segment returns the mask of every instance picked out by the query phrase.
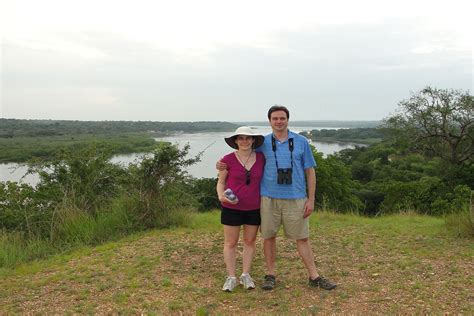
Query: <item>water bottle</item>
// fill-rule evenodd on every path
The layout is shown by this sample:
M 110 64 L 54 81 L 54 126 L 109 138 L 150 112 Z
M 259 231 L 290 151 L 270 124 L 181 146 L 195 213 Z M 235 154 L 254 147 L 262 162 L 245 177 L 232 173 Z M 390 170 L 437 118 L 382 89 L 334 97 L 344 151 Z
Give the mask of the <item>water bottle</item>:
M 224 191 L 224 193 L 225 197 L 232 201 L 238 200 L 237 199 L 237 197 L 234 193 L 234 192 L 229 188 Z

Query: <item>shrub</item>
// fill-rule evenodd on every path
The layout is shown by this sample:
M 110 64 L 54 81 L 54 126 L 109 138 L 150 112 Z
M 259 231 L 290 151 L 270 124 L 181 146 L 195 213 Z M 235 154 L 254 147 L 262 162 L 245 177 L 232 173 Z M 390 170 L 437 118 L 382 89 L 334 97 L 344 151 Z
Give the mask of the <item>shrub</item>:
M 158 227 L 164 227 L 171 225 L 166 218 L 173 219 L 173 211 L 180 212 L 184 209 L 192 209 L 197 207 L 197 200 L 186 189 L 186 183 L 190 178 L 185 169 L 189 166 L 199 161 L 199 156 L 191 158 L 186 158 L 189 150 L 189 144 L 180 150 L 177 145 L 173 145 L 169 143 L 161 143 L 151 155 L 145 156 L 140 163 L 129 167 L 130 175 L 129 187 L 127 191 L 130 208 L 139 222 L 147 228 Z
M 380 204 L 384 201 L 384 194 L 377 190 L 371 189 L 367 187 L 355 191 L 354 194 L 361 200 L 364 205 L 362 209 L 362 213 L 366 215 L 373 216 L 377 214 L 380 208 Z
M 216 191 L 217 178 L 202 178 L 200 179 L 193 179 L 190 183 L 190 192 L 194 195 L 197 200 L 199 204 L 198 211 L 209 211 L 220 207 L 220 202 L 218 199 Z
M 37 172 L 40 177 L 40 182 L 37 187 L 38 193 L 45 196 L 52 202 L 58 203 L 66 199 L 69 203 L 87 213 L 94 213 L 95 209 L 105 204 L 118 195 L 125 175 L 125 171 L 121 167 L 110 162 L 110 154 L 98 151 L 95 147 L 91 146 L 82 150 L 69 152 L 65 151 L 61 151 L 50 161 L 33 162 L 29 172 Z
M 441 215 L 444 213 L 434 213 L 442 210 L 442 202 L 439 201 L 439 197 L 445 196 L 446 188 L 441 179 L 436 177 L 423 177 L 416 181 L 405 182 L 397 181 L 389 181 L 386 183 L 380 185 L 380 189 L 384 194 L 385 198 L 380 206 L 380 210 L 384 213 L 391 213 L 401 211 L 406 211 L 411 210 L 419 213 L 433 215 Z M 433 204 L 436 200 L 438 200 L 435 204 L 436 208 L 432 208 Z
M 32 186 L 26 184 L 22 184 L 14 182 L 0 182 L 0 228 L 9 231 L 25 232 L 30 238 L 44 236 L 49 233 L 51 217 L 52 217 L 52 203 L 39 194 Z
M 351 178 L 351 173 L 350 168 L 346 165 L 337 157 L 333 155 L 330 155 L 326 158 L 323 157 L 322 153 L 318 152 L 313 148 L 313 154 L 317 163 L 316 171 L 317 177 L 316 204 L 320 207 L 342 211 L 357 211 L 363 208 L 363 204 L 361 202 L 353 192 L 356 187 L 355 183 Z

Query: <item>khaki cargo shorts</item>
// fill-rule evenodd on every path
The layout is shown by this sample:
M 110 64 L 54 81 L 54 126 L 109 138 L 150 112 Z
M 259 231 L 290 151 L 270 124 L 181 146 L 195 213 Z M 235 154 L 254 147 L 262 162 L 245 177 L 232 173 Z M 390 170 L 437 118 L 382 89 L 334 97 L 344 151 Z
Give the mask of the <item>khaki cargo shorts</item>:
M 306 199 L 279 199 L 262 196 L 261 201 L 260 213 L 261 215 L 261 234 L 264 239 L 275 237 L 279 231 L 280 225 L 283 225 L 285 236 L 290 239 L 297 240 L 307 238 L 309 237 L 309 217 L 303 219 L 304 209 Z

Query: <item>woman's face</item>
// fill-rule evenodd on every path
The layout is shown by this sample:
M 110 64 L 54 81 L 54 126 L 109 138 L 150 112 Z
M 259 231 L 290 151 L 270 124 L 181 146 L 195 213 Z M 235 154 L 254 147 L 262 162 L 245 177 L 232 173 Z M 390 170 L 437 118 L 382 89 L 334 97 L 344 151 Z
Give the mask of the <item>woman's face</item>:
M 239 149 L 251 149 L 254 142 L 255 141 L 253 137 L 251 136 L 242 135 L 238 135 L 236 138 L 235 142 L 237 145 Z

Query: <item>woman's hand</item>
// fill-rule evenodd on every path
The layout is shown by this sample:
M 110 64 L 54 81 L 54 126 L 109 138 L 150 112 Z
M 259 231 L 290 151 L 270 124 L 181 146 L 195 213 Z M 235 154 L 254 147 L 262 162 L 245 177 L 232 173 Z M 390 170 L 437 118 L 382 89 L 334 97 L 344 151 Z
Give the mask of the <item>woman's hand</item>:
M 238 199 L 237 198 L 234 200 L 230 200 L 226 197 L 223 195 L 221 196 L 219 196 L 219 200 L 221 203 L 225 203 L 235 205 L 238 203 Z

